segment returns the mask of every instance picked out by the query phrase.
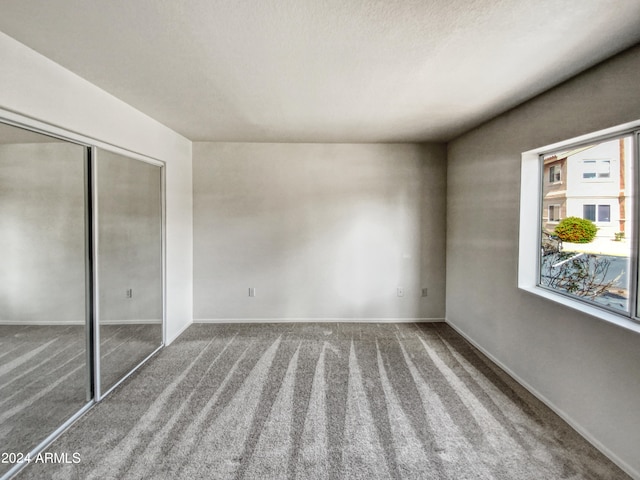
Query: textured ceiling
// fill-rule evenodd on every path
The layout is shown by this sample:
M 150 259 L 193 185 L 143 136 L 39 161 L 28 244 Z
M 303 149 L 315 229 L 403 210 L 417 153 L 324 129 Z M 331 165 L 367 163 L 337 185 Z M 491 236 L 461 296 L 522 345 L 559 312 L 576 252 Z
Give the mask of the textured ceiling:
M 640 41 L 640 0 L 314 0 L 3 0 L 0 6 L 0 30 L 74 72 L 194 141 L 367 142 L 446 141 L 622 50 Z

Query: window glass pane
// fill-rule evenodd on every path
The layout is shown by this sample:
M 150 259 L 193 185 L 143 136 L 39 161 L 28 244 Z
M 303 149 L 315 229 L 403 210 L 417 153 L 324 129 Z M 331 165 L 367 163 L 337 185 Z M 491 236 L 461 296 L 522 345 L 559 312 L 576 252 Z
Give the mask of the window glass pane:
M 595 210 L 596 206 L 591 204 L 589 205 L 584 205 L 583 208 L 583 218 L 594 222 L 596 221 L 596 217 Z
M 542 187 L 542 216 L 540 225 L 542 236 L 539 285 L 607 308 L 629 312 L 630 263 L 633 226 L 632 207 L 634 200 L 633 184 L 632 137 L 628 136 L 587 146 L 578 147 L 544 157 L 542 161 L 547 168 L 543 172 L 551 178 L 556 169 L 563 172 L 563 183 L 543 182 Z
M 598 208 L 598 221 L 601 222 L 609 222 L 610 220 L 610 205 L 599 205 Z
M 582 175 L 584 179 L 587 179 L 596 178 L 596 173 L 595 169 L 596 169 L 595 163 L 597 163 L 593 160 L 586 160 L 584 161 L 583 162 L 583 173 Z
M 610 161 L 608 160 L 602 160 L 598 162 L 597 162 L 596 166 L 598 177 L 599 178 L 610 178 Z

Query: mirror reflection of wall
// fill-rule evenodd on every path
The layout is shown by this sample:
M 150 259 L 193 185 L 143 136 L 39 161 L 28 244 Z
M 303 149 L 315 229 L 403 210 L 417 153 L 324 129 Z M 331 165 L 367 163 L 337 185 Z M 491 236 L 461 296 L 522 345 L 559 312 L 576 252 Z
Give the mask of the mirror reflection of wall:
M 98 267 L 100 338 L 100 365 L 101 391 L 105 392 L 162 344 L 162 325 L 163 311 L 162 288 L 162 216 L 161 167 L 100 149 L 97 153 Z
M 0 444 L 5 452 L 29 452 L 86 404 L 91 396 L 86 339 L 86 280 L 85 183 L 86 147 L 59 140 L 15 127 L 0 124 Z M 0 475 L 10 469 L 12 464 L 0 464 Z

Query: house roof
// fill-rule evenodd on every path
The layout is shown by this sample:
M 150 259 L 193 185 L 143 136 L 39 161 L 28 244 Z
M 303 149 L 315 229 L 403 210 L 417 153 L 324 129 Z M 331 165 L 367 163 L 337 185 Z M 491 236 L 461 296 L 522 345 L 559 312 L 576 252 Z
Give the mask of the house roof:
M 590 145 L 588 146 L 582 147 L 563 152 L 545 157 L 544 162 L 545 165 L 561 160 L 565 159 L 569 157 L 592 148 L 597 145 Z

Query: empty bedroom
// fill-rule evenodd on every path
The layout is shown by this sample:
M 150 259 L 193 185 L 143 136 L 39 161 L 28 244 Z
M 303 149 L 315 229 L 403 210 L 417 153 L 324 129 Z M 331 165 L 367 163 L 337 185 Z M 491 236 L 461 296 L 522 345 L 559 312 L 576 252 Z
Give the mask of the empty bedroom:
M 0 479 L 640 479 L 640 241 L 640 1 L 515 0 L 193 1 L 7 0 L 0 9 Z

